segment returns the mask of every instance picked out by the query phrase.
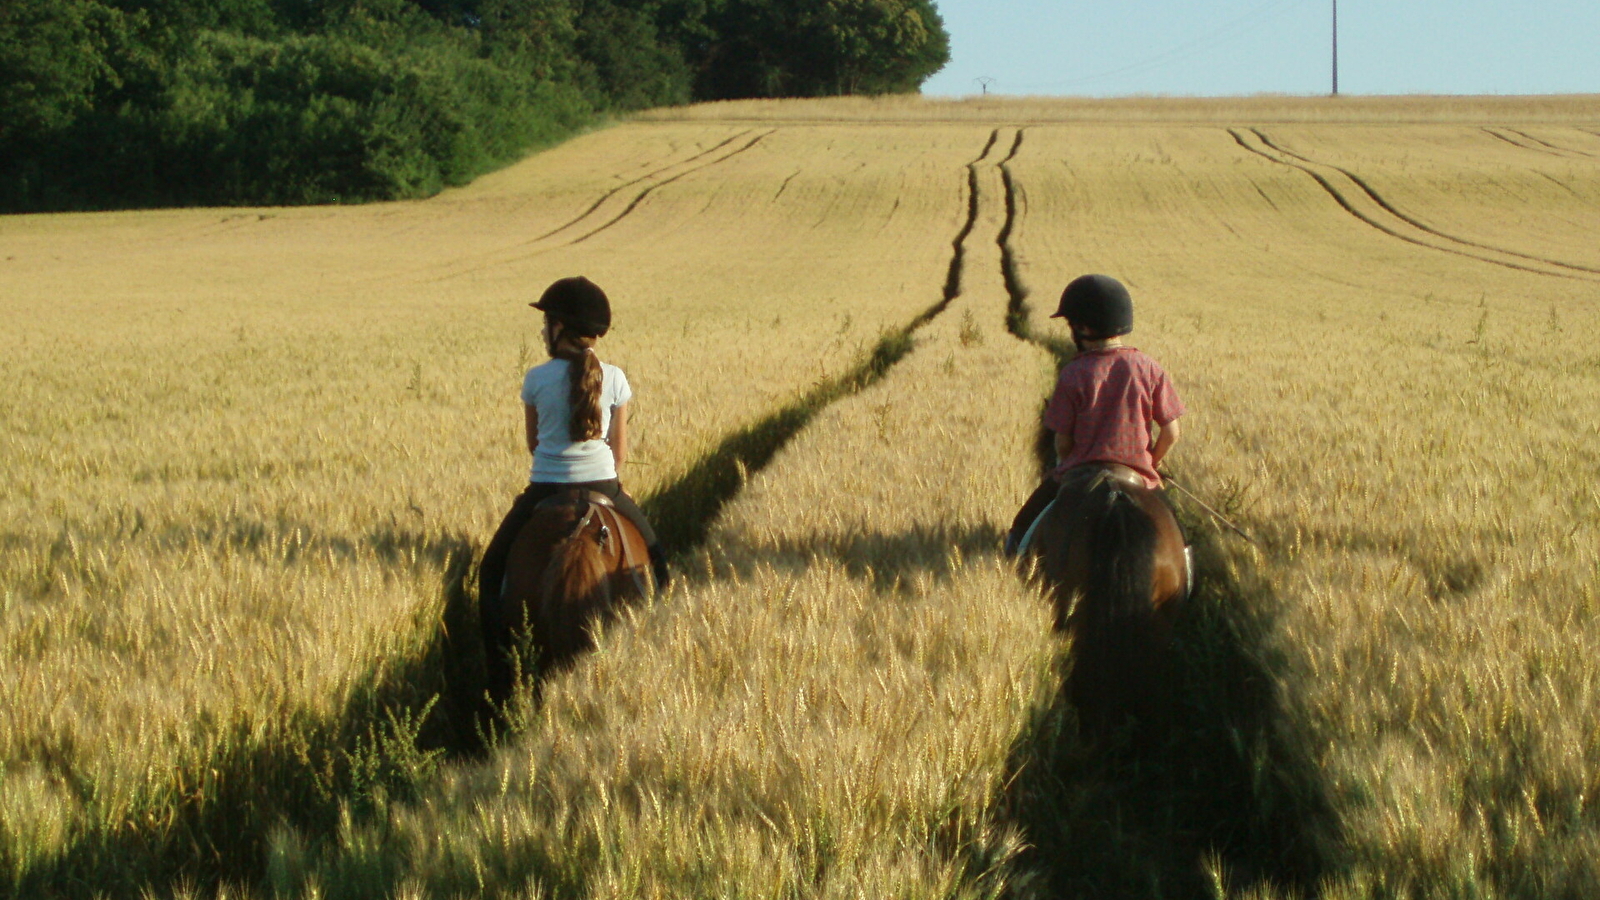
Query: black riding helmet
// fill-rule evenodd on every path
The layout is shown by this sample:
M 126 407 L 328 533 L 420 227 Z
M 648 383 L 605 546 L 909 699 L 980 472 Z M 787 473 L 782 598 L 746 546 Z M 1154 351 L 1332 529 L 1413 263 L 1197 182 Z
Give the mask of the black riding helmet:
M 580 335 L 588 337 L 600 337 L 605 335 L 611 325 L 611 311 L 608 298 L 603 290 L 582 275 L 557 280 L 546 289 L 538 300 L 529 305 L 560 321 Z
M 1133 308 L 1130 294 L 1124 286 L 1115 279 L 1105 275 L 1091 274 L 1078 277 L 1068 284 L 1062 294 L 1058 310 L 1051 317 L 1063 317 L 1086 333 L 1089 339 L 1102 340 L 1130 333 L 1133 327 Z

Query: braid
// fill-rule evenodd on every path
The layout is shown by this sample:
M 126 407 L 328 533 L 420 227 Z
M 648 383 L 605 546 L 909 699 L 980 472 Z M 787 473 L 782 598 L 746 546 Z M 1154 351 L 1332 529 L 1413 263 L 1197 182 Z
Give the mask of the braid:
M 569 433 L 571 440 L 578 442 L 602 438 L 600 399 L 603 382 L 603 372 L 598 357 L 593 348 L 595 341 L 594 337 L 570 335 L 564 337 L 555 355 L 569 361 L 569 404 L 570 408 Z

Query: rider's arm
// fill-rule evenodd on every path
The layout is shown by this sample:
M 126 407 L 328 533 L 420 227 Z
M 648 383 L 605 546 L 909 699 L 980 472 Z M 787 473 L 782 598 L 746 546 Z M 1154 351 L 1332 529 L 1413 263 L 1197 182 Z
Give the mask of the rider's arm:
M 1057 458 L 1058 464 L 1069 456 L 1074 446 L 1074 440 L 1071 432 L 1056 432 L 1054 435 L 1054 448 Z
M 538 419 L 536 406 L 525 404 L 525 435 L 526 445 L 530 455 L 535 454 L 538 443 Z
M 1160 426 L 1160 431 L 1151 448 L 1152 468 L 1158 468 L 1166 455 L 1179 438 L 1181 431 L 1178 419 L 1174 419 Z
M 625 461 L 628 452 L 627 433 L 627 404 L 613 407 L 607 439 L 613 454 L 615 467 L 619 474 Z

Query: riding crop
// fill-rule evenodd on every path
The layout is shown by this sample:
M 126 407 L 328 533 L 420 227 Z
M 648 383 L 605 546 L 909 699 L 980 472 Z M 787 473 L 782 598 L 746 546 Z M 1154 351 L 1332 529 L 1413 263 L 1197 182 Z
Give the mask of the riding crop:
M 1203 501 L 1191 491 L 1164 472 L 1159 473 L 1165 482 L 1169 483 L 1208 513 L 1247 541 L 1253 545 L 1259 546 L 1258 542 L 1226 517 Z

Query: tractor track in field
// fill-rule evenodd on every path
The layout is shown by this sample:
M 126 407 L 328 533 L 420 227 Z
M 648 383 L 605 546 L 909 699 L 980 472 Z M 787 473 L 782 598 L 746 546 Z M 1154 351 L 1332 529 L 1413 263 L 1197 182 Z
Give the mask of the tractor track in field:
M 1493 137 L 1523 149 L 1567 159 L 1578 157 L 1594 159 L 1600 156 L 1589 152 L 1561 146 L 1541 139 L 1521 130 L 1509 128 L 1502 128 L 1498 131 L 1488 127 L 1480 129 Z M 1499 131 L 1507 132 L 1515 138 L 1509 137 Z
M 647 186 L 634 197 L 623 210 L 609 221 L 560 246 L 569 247 L 581 243 L 614 226 L 636 210 L 645 199 L 657 190 L 692 174 L 722 163 L 751 149 L 767 137 L 775 133 L 778 129 L 772 129 L 758 135 L 734 150 L 723 155 Z
M 1536 137 L 1522 130 L 1507 128 L 1505 130 L 1525 140 L 1558 153 L 1569 154 L 1575 152 Z
M 1578 200 L 1587 202 L 1585 197 L 1567 183 L 1547 173 L 1541 171 L 1533 170 L 1533 172 L 1553 184 Z
M 1555 144 L 1532 135 L 1526 132 L 1514 129 L 1506 129 L 1513 133 L 1550 149 L 1569 156 L 1574 155 L 1589 158 L 1597 158 L 1596 154 Z
M 1008 297 L 1005 321 L 1008 332 L 1019 339 L 1039 346 L 1053 356 L 1058 366 L 1063 364 L 1075 354 L 1075 349 L 1066 338 L 1036 333 L 1032 328 L 1028 300 L 1029 292 L 1021 278 L 1021 266 L 1013 238 L 1024 213 L 1026 196 L 1021 183 L 1011 168 L 1011 164 L 1022 150 L 1026 128 L 1021 126 L 1017 131 L 1009 153 L 998 165 L 1004 192 L 1005 217 L 996 238 L 1000 253 L 1002 280 Z
M 953 250 L 943 290 L 943 303 L 947 304 L 959 295 L 965 262 L 965 243 L 976 226 L 980 208 L 978 180 L 978 167 L 988 156 L 998 141 L 1000 128 L 994 128 L 978 156 L 967 165 L 966 193 L 967 199 L 967 219 L 952 241 Z
M 787 176 L 773 196 L 769 201 L 769 205 L 778 201 L 781 197 L 793 180 L 802 173 L 803 169 L 796 169 L 793 173 Z
M 549 251 L 577 245 L 613 227 L 633 213 L 655 191 L 689 176 L 726 162 L 748 151 L 779 130 L 774 128 L 756 135 L 730 151 L 725 149 L 751 133 L 748 128 L 691 157 L 661 167 L 608 190 L 582 213 L 560 226 L 528 240 L 471 257 L 471 264 L 425 280 L 431 283 L 451 280 L 499 266 L 520 262 Z M 634 194 L 622 210 L 601 224 L 569 240 L 561 241 L 563 235 L 581 226 L 622 192 L 647 182 L 646 186 Z M 458 259 L 433 269 L 448 268 L 470 261 Z M 679 168 L 683 169 L 668 177 L 661 177 Z
M 791 402 L 727 436 L 675 480 L 642 499 L 640 504 L 651 518 L 668 552 L 680 558 L 702 546 L 719 512 L 740 493 L 750 476 L 760 471 L 822 410 L 879 382 L 914 348 L 915 333 L 947 310 L 952 301 L 961 295 L 967 243 L 979 219 L 978 170 L 998 141 L 999 129 L 993 131 L 977 157 L 965 166 L 965 218 L 951 243 L 951 259 L 939 299 L 904 325 L 884 334 L 862 360 L 845 372 L 825 380 Z
M 1259 129 L 1227 128 L 1228 132 L 1240 147 L 1269 161 L 1296 169 L 1310 176 L 1350 215 L 1383 234 L 1417 246 L 1529 273 L 1582 281 L 1600 281 L 1600 269 L 1537 256 L 1460 238 L 1434 228 L 1397 209 L 1360 176 L 1341 167 L 1319 161 L 1283 148 Z M 1342 189 L 1337 182 L 1345 180 L 1355 190 Z M 1363 209 L 1369 203 L 1376 207 Z
M 1275 143 L 1260 129 L 1251 129 L 1269 148 L 1312 165 L 1324 165 L 1342 174 L 1353 182 L 1384 210 L 1407 224 L 1437 237 L 1470 247 L 1591 274 L 1600 274 L 1600 268 L 1590 267 L 1523 253 L 1458 237 L 1434 228 L 1397 209 L 1382 196 L 1365 180 L 1354 172 L 1335 165 L 1324 163 L 1286 149 Z
M 1483 127 L 1479 129 L 1492 138 L 1519 149 L 1548 155 L 1566 157 L 1554 148 L 1523 133 L 1512 129 L 1502 129 L 1519 137 L 1513 137 L 1489 127 Z
M 709 148 L 686 159 L 659 166 L 644 174 L 619 184 L 603 194 L 590 206 L 577 216 L 567 222 L 532 239 L 528 244 L 546 239 L 575 226 L 595 213 L 598 209 L 615 195 L 628 188 L 657 177 L 674 168 L 691 163 L 715 152 L 749 134 L 752 129 L 747 129 L 731 136 Z

